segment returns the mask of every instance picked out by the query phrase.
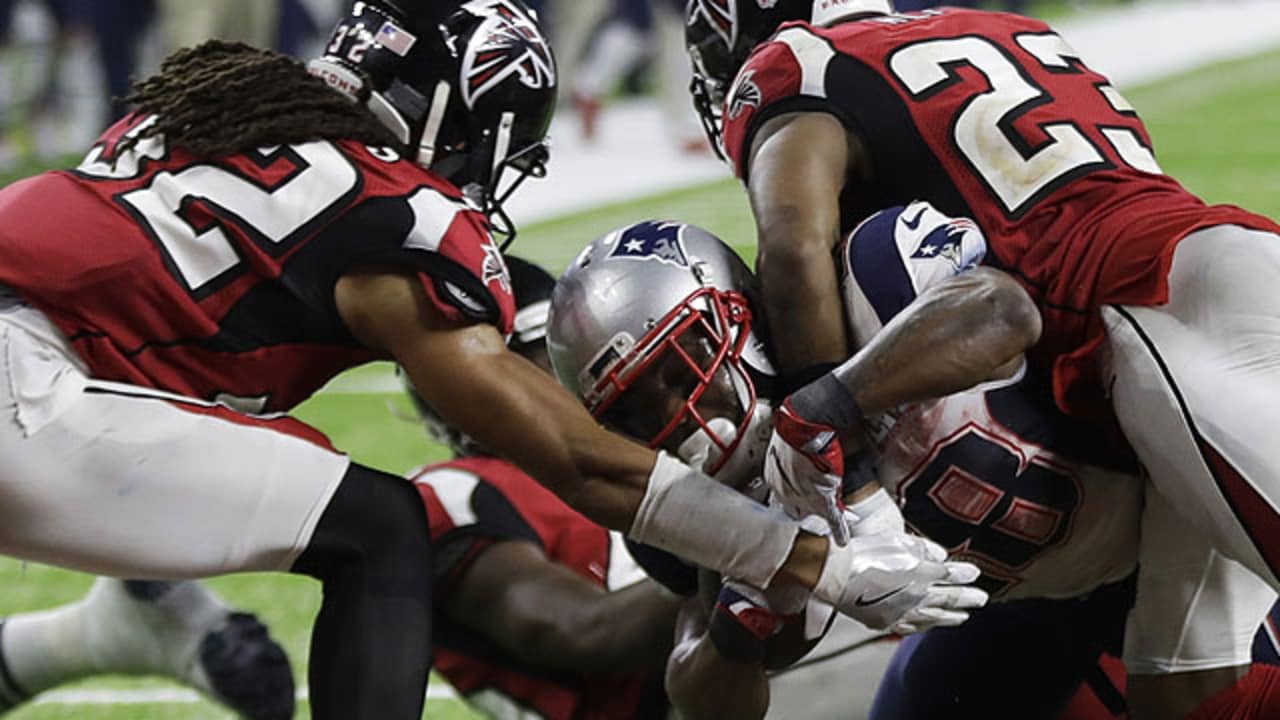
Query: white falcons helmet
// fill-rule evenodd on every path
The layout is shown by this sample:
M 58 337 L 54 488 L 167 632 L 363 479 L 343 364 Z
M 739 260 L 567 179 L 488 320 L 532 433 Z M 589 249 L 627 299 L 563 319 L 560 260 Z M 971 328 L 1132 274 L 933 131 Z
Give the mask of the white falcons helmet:
M 751 309 L 758 295 L 754 276 L 731 248 L 703 229 L 675 222 L 646 221 L 622 228 L 592 242 L 560 277 L 553 292 L 547 339 L 550 360 L 562 384 L 581 399 L 595 417 L 653 447 L 664 446 L 727 483 L 739 485 L 758 472 L 771 425 L 770 405 L 757 396 L 757 382 L 774 375 L 763 336 Z

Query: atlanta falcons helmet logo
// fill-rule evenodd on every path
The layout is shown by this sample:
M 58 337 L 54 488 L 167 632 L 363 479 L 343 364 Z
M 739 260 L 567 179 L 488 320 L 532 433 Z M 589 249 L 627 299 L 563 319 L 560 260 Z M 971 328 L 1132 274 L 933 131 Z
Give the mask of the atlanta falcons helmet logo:
M 755 70 L 747 70 L 741 75 L 728 99 L 728 117 L 731 121 L 736 119 L 749 107 L 759 107 L 763 100 L 763 94 L 759 87 L 753 80 Z
M 738 25 L 737 0 L 693 0 L 693 11 L 688 15 L 691 23 L 699 15 L 705 17 L 710 27 L 714 29 L 728 47 L 732 48 L 737 39 Z
M 551 50 L 533 22 L 523 11 L 505 0 L 476 0 L 464 6 L 469 10 L 486 18 L 476 32 L 476 41 L 468 44 L 461 66 L 461 87 L 464 102 L 469 109 L 474 109 L 478 100 L 509 77 L 516 75 L 520 83 L 531 89 L 536 90 L 554 86 L 556 82 L 556 69 Z

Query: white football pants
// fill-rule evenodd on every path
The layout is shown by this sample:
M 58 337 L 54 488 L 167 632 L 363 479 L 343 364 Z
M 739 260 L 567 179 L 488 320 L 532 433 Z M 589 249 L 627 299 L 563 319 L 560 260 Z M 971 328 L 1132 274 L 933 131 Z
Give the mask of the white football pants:
M 1280 588 L 1280 351 L 1280 237 L 1235 226 L 1217 226 L 1192 233 L 1176 247 L 1169 277 L 1169 303 L 1158 307 L 1114 306 L 1102 309 L 1108 337 L 1105 374 L 1120 423 L 1151 478 L 1143 521 L 1138 597 L 1126 637 L 1126 663 L 1131 673 L 1160 673 L 1248 664 L 1250 641 Z
M 184 579 L 248 570 L 287 570 L 308 543 L 318 521 L 350 464 L 346 457 L 305 437 L 307 427 L 289 417 L 265 418 L 236 413 L 224 407 L 127 385 L 89 379 L 62 335 L 45 316 L 5 292 L 0 294 L 0 553 L 99 574 L 144 579 Z

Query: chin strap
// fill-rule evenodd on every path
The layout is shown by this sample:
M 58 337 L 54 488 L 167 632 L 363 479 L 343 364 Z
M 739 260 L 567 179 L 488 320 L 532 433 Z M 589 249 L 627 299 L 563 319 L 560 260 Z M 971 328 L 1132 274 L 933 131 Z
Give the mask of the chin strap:
M 419 143 L 418 155 L 416 160 L 422 167 L 430 167 L 434 161 L 436 152 L 436 144 L 448 105 L 451 89 L 447 81 L 441 80 L 436 85 L 431 102 L 429 111 Z

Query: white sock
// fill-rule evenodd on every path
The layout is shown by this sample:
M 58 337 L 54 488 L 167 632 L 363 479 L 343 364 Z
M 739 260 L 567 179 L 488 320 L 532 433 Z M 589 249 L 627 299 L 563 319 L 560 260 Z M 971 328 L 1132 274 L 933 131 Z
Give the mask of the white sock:
M 134 598 L 121 580 L 100 577 L 83 600 L 46 611 L 27 613 L 7 618 L 0 633 L 0 667 L 6 668 L 16 691 L 28 696 L 85 676 L 105 673 L 166 675 L 208 692 L 210 683 L 199 663 L 199 647 L 205 635 L 225 622 L 230 610 L 212 592 L 195 582 L 166 583 L 155 586 L 165 591 L 153 600 Z M 0 672 L 0 687 L 4 680 Z

